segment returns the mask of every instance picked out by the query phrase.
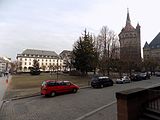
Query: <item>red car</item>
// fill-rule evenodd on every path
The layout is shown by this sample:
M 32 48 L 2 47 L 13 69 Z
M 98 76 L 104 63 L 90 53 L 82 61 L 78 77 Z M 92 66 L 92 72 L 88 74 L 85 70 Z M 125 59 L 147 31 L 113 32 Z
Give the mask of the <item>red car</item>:
M 64 93 L 71 92 L 76 93 L 79 88 L 78 86 L 68 81 L 61 81 L 51 80 L 47 80 L 43 82 L 41 88 L 41 95 L 50 96 L 54 96 L 59 93 Z

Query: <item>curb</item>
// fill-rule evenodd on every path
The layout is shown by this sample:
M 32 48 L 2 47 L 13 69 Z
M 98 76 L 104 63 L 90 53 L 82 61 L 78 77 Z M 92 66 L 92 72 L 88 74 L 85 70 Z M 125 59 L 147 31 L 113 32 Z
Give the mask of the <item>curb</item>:
M 91 86 L 83 86 L 85 87 L 80 87 L 80 89 L 91 88 Z
M 17 97 L 12 98 L 10 99 L 2 100 L 2 106 L 1 104 L 2 107 L 3 103 L 8 102 L 6 101 L 11 101 L 16 100 L 28 98 L 32 97 L 41 96 L 40 92 L 36 93 L 28 95 Z M 92 88 L 90 87 L 92 86 L 83 86 L 85 87 L 80 87 L 80 89 Z M 1 107 L 0 107 L 0 108 L 1 108 Z

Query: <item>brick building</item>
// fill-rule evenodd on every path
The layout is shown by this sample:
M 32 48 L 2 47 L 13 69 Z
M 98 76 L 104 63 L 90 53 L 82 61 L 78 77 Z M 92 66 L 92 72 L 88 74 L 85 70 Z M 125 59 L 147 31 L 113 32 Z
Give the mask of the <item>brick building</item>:
M 138 23 L 135 29 L 133 26 L 132 26 L 129 14 L 129 10 L 127 10 L 127 15 L 126 24 L 124 28 L 123 27 L 119 35 L 120 47 L 120 57 L 121 61 L 134 63 L 137 64 L 141 62 L 141 40 L 140 36 L 141 38 L 140 31 L 140 26 Z

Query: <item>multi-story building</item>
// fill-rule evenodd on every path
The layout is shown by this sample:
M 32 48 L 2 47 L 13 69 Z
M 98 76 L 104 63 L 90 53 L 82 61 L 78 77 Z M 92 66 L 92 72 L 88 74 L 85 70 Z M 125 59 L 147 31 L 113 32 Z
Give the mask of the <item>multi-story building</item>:
M 58 54 L 53 51 L 39 50 L 31 49 L 27 49 L 23 51 L 22 54 L 17 54 L 18 67 L 18 71 L 24 72 L 28 72 L 30 71 L 30 67 L 34 66 L 33 65 L 33 60 L 37 60 L 42 71 L 50 71 L 51 69 L 53 70 L 57 69 L 61 70 L 63 65 L 63 61 L 58 55 Z
M 120 47 L 120 59 L 125 62 L 128 61 L 129 61 L 136 64 L 136 63 L 140 63 L 141 59 L 141 47 L 140 30 L 140 26 L 138 23 L 135 29 L 131 24 L 130 15 L 129 17 L 129 12 L 127 9 L 127 15 L 126 24 L 124 28 L 122 29 L 119 35 Z
M 2 58 L 0 58 L 0 72 L 5 72 L 7 68 L 7 64 L 5 60 Z
M 149 45 L 147 42 L 146 42 L 143 48 L 143 55 L 144 61 L 147 60 L 153 60 L 151 61 L 156 60 L 154 61 L 160 64 L 160 33 L 158 33 L 158 34 L 150 43 Z
M 9 72 L 11 68 L 11 64 L 10 66 L 11 60 L 5 57 L 0 57 L 0 72 L 2 73 Z
M 63 58 L 63 70 L 68 71 L 71 69 L 71 51 L 67 50 L 63 50 L 60 54 L 61 55 L 59 55 L 62 60 Z

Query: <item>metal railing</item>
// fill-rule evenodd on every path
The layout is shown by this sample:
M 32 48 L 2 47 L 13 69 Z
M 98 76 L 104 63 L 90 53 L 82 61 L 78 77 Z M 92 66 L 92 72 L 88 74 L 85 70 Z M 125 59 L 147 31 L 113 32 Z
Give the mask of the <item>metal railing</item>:
M 150 89 L 148 91 L 148 100 L 146 106 L 146 107 L 151 109 L 160 111 L 160 90 L 156 90 Z

